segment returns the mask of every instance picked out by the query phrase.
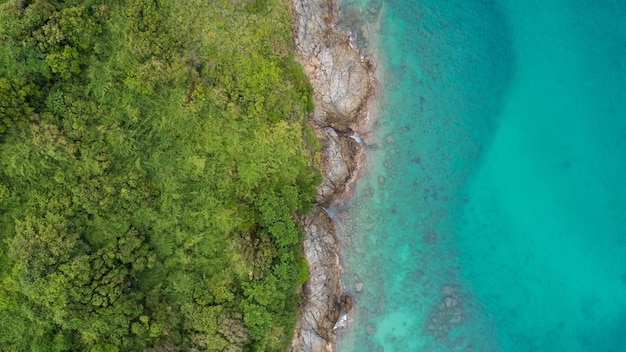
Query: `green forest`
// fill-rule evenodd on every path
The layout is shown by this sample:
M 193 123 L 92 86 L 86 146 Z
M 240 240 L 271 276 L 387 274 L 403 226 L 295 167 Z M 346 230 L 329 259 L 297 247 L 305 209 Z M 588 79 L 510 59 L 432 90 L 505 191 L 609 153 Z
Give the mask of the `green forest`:
M 293 55 L 292 26 L 289 4 L 283 0 L 0 0 L 0 351 L 285 351 L 291 339 L 299 302 L 298 288 L 308 277 L 301 246 L 302 233 L 295 219 L 312 207 L 315 188 L 321 178 L 317 165 L 319 146 L 305 119 L 312 108 L 312 89 Z

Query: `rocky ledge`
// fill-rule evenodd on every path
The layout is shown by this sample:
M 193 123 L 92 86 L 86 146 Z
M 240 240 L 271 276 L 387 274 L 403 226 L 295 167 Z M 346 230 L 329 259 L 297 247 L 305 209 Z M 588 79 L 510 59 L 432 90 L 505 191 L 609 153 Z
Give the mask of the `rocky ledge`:
M 352 306 L 352 298 L 342 293 L 340 278 L 339 250 L 332 221 L 324 209 L 338 196 L 342 194 L 355 175 L 357 170 L 361 149 L 354 136 L 367 111 L 369 98 L 373 95 L 373 63 L 367 58 L 363 58 L 350 44 L 348 35 L 334 30 L 336 7 L 333 0 L 291 0 L 295 23 L 294 38 L 298 59 L 313 86 L 315 111 L 310 118 L 311 125 L 322 143 L 321 160 L 324 179 L 317 191 L 316 205 L 310 214 L 299 219 L 305 234 L 303 246 L 308 262 L 309 279 L 302 287 L 302 304 L 290 352 L 311 352 L 332 351 L 336 337 L 334 328 L 342 313 L 348 313 Z

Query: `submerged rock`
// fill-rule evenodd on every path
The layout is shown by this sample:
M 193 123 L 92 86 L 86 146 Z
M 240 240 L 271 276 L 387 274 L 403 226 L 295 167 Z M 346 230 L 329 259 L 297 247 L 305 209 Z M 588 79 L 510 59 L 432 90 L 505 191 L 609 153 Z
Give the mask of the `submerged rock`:
M 450 285 L 443 285 L 441 289 L 441 292 L 442 296 L 446 297 L 450 297 L 455 295 L 456 289 L 454 286 Z
M 458 302 L 457 301 L 457 300 L 451 297 L 446 297 L 444 301 L 444 304 L 445 308 L 450 308 L 456 306 Z
M 366 327 L 366 331 L 368 335 L 373 335 L 377 332 L 377 328 L 375 324 L 371 323 L 368 323 Z
M 363 288 L 363 283 L 361 282 L 356 282 L 355 285 L 356 292 L 361 292 Z
M 440 292 L 442 297 L 440 303 L 430 312 L 427 328 L 428 332 L 438 338 L 441 338 L 447 335 L 447 334 L 453 326 L 462 323 L 463 319 L 463 310 L 461 306 L 460 288 L 452 285 L 443 285 Z

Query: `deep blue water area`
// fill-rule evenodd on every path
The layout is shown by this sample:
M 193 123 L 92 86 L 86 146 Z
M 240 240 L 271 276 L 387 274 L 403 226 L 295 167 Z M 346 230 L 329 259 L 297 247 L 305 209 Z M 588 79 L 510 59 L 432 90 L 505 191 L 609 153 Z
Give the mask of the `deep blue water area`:
M 341 3 L 344 22 L 358 35 L 357 42 L 378 61 L 379 96 L 372 114 L 377 119 L 367 140 L 367 171 L 353 186 L 353 198 L 330 209 L 335 218 L 342 249 L 344 289 L 354 295 L 356 304 L 349 327 L 340 333 L 337 351 L 626 351 L 626 1 L 447 0 L 347 0 Z

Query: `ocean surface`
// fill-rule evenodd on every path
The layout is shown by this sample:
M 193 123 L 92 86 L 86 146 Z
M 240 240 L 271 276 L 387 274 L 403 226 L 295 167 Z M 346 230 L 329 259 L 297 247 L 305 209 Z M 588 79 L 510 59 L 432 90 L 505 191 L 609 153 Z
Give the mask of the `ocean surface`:
M 354 42 L 378 61 L 379 96 L 371 115 L 377 119 L 370 134 L 361 136 L 366 145 L 368 165 L 363 176 L 352 187 L 352 198 L 329 209 L 336 222 L 342 251 L 344 289 L 356 298 L 349 326 L 341 331 L 337 346 L 337 352 L 392 351 L 626 351 L 626 2 L 622 0 L 484 0 L 342 0 L 340 28 L 353 30 Z

